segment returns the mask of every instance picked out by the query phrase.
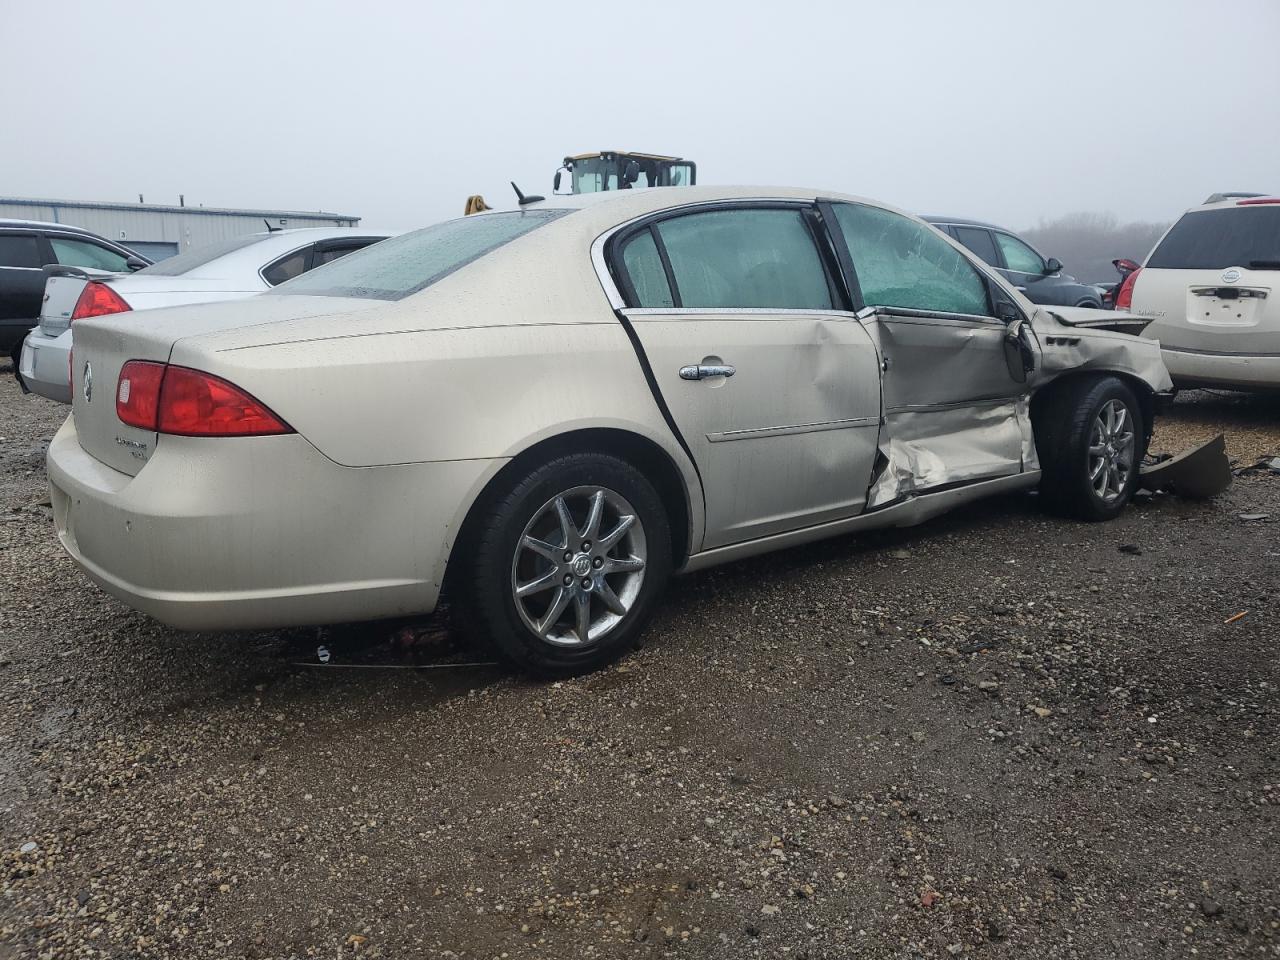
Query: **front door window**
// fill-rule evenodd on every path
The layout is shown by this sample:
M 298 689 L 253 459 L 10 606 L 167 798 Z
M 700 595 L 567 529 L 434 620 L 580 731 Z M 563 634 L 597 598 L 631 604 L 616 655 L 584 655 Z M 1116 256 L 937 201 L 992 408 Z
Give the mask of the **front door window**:
M 1044 261 L 1037 252 L 1020 240 L 1008 234 L 996 232 L 995 237 L 1004 257 L 1007 270 L 1034 275 L 1043 275 L 1046 271 Z
M 986 284 L 981 276 L 963 255 L 926 225 L 891 211 L 863 205 L 842 203 L 835 205 L 835 215 L 848 247 L 866 305 L 980 316 L 990 316 Z

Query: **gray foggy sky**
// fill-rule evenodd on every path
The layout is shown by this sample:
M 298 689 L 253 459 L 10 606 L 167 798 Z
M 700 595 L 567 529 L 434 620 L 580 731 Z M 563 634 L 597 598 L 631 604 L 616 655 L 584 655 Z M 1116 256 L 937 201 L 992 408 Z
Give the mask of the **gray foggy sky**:
M 118 4 L 0 0 L 6 83 L 0 135 L 0 195 L 160 202 L 295 209 L 323 209 L 363 216 L 369 225 L 411 227 L 460 214 L 470 192 L 507 206 L 513 178 L 528 192 L 550 192 L 552 174 L 564 154 L 611 148 L 675 153 L 696 160 L 703 183 L 812 185 L 874 197 L 912 210 L 987 218 L 1018 228 L 1075 210 L 1108 210 L 1128 219 L 1165 220 L 1219 189 L 1280 191 L 1280 3 L 1275 0 L 1076 2 L 899 2 L 577 3 L 241 2 L 237 0 Z

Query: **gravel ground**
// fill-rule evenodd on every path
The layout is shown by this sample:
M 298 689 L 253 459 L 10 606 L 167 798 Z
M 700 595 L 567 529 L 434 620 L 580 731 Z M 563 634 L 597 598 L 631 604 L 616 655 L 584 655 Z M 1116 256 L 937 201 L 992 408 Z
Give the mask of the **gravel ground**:
M 316 634 L 218 636 L 177 634 L 98 593 L 57 550 L 43 498 L 42 451 L 65 409 L 18 393 L 6 372 L 0 379 L 0 957 L 488 957 L 1103 958 L 1280 956 L 1280 804 L 1275 585 L 1280 566 L 1280 476 L 1247 472 L 1215 503 L 1146 497 L 1111 525 L 1079 525 L 1045 517 L 1029 495 L 990 501 L 911 530 L 837 540 L 677 580 L 643 650 L 614 669 L 569 682 L 538 685 L 486 667 L 380 670 L 315 665 Z M 1224 425 L 1241 462 L 1280 451 L 1280 420 L 1274 402 L 1184 395 L 1158 433 L 1157 447 L 1206 438 Z M 335 664 L 414 663 L 442 632 L 380 629 L 325 634 Z

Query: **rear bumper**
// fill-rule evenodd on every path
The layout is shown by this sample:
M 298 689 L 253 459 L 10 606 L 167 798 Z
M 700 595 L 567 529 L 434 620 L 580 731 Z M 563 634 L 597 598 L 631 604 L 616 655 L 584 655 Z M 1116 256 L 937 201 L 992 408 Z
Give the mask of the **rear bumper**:
M 1219 387 L 1243 390 L 1261 390 L 1280 389 L 1280 354 L 1252 355 L 1212 353 L 1162 348 L 1162 355 L 1174 383 L 1178 388 Z
M 222 439 L 165 437 L 136 477 L 114 470 L 87 454 L 80 446 L 73 421 L 69 418 L 50 444 L 47 461 L 56 530 L 60 543 L 94 581 L 125 603 L 175 627 L 196 630 L 259 629 L 373 619 L 427 613 L 433 610 L 461 511 L 501 462 L 459 461 L 366 468 L 341 467 L 324 457 L 300 436 Z
M 71 403 L 69 377 L 69 361 L 72 345 L 72 336 L 69 330 L 56 337 L 49 337 L 35 327 L 24 342 L 18 368 L 19 377 L 28 391 L 65 404 Z

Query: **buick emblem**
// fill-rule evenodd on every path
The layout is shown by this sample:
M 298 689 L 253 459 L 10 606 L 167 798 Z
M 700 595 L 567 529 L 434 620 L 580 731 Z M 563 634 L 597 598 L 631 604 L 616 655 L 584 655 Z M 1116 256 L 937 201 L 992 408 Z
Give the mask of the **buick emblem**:
M 93 377 L 91 364 L 86 362 L 83 369 L 83 395 L 86 403 L 91 402 L 93 389 Z
M 1221 276 L 1222 281 L 1228 283 L 1235 283 L 1240 279 L 1241 273 L 1239 269 L 1235 268 L 1229 268 L 1222 273 Z
M 586 554 L 578 554 L 573 561 L 572 567 L 574 575 L 580 577 L 586 577 L 591 571 L 591 558 Z

